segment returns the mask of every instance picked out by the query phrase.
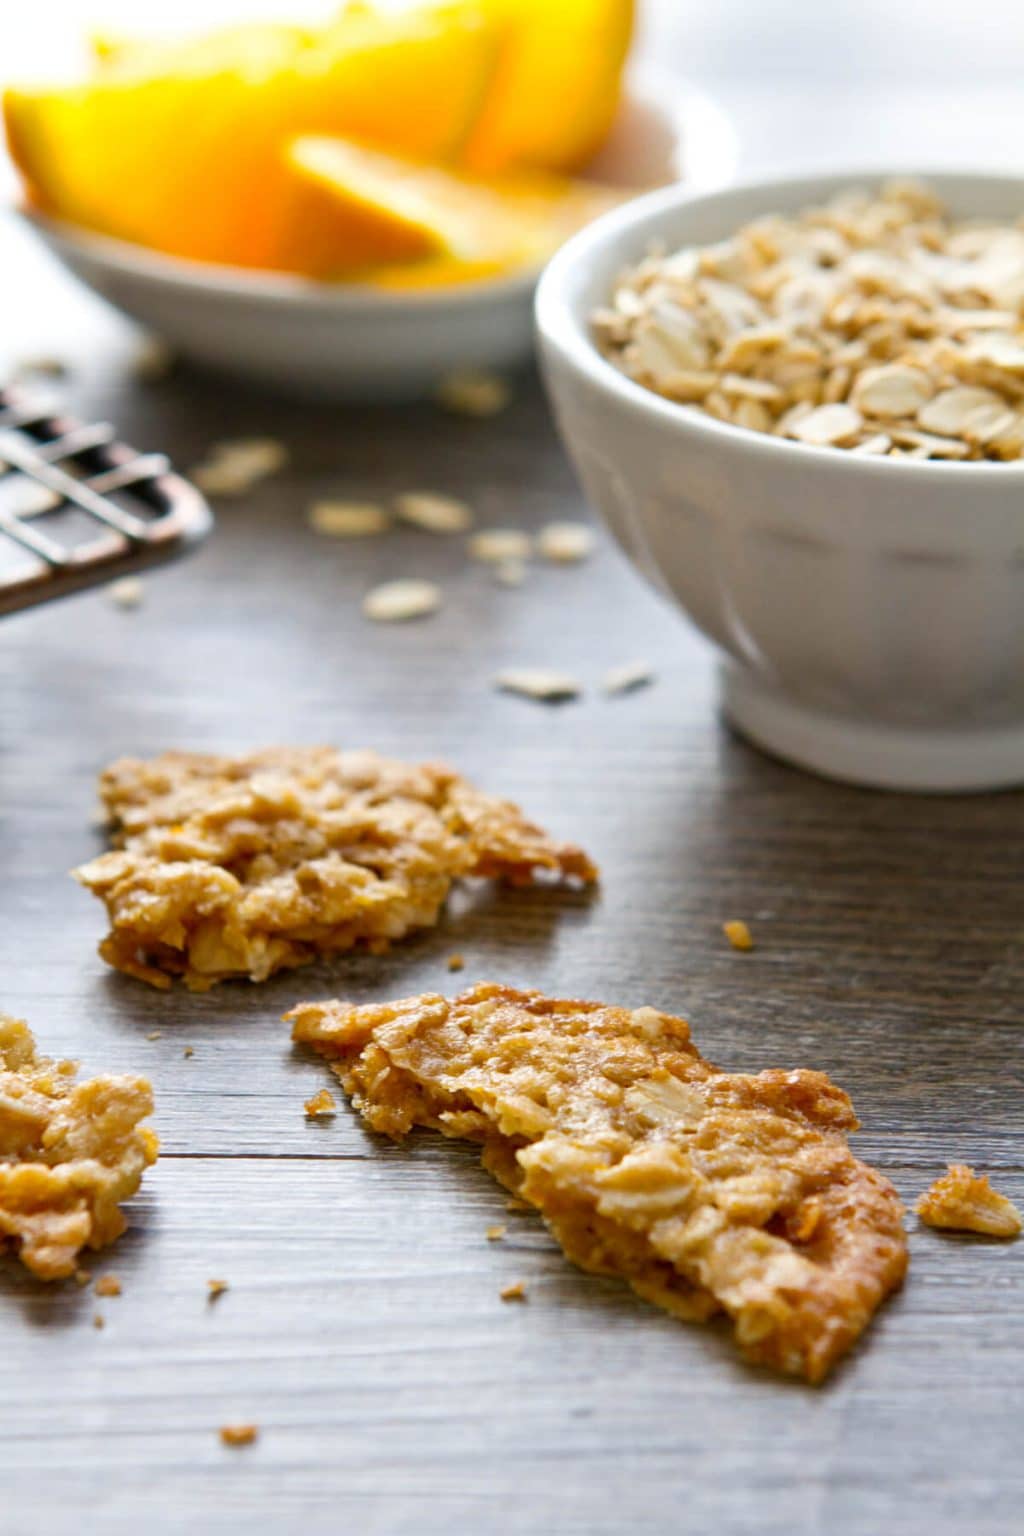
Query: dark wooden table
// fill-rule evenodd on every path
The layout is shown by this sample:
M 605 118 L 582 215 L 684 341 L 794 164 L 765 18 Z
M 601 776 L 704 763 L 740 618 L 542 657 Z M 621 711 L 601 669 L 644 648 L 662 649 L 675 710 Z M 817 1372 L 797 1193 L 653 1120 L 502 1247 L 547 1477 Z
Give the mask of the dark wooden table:
M 730 735 L 715 715 L 712 660 L 702 641 L 645 589 L 604 537 L 587 566 L 534 568 L 522 590 L 501 590 L 450 541 L 407 529 L 383 541 L 329 542 L 308 531 L 303 512 L 312 499 L 432 488 L 468 497 L 485 525 L 586 516 L 534 381 L 522 379 L 509 412 L 482 424 L 445 417 L 432 407 L 365 410 L 285 405 L 185 372 L 144 387 L 129 374 L 127 332 L 5 228 L 0 249 L 19 296 L 4 336 L 71 355 L 70 404 L 188 466 L 218 437 L 271 433 L 290 445 L 292 467 L 242 500 L 222 503 L 217 535 L 193 560 L 147 579 L 143 607 L 125 613 L 99 593 L 0 624 L 0 909 L 4 1008 L 29 1018 L 44 1048 L 96 1070 L 144 1070 L 154 1079 L 163 1154 L 131 1208 L 131 1231 L 101 1263 L 122 1276 L 124 1296 L 104 1304 L 73 1285 L 44 1287 L 9 1260 L 0 1264 L 0 1531 L 6 1536 L 78 1532 L 496 1532 L 527 1536 L 616 1536 L 623 1531 L 997 1536 L 1017 1526 L 1023 1494 L 1024 1243 L 1004 1246 L 911 1228 L 911 1279 L 853 1358 L 819 1391 L 744 1368 L 721 1329 L 685 1327 L 566 1264 L 531 1215 L 505 1216 L 503 1197 L 466 1149 L 424 1136 L 401 1151 L 366 1136 L 346 1106 L 324 1126 L 306 1121 L 302 1102 L 327 1080 L 320 1064 L 292 1051 L 279 1014 L 298 999 L 342 993 L 364 1000 L 451 986 L 446 955 L 464 951 L 465 974 L 685 1012 L 711 1058 L 738 1069 L 793 1064 L 824 1068 L 852 1093 L 865 1125 L 858 1144 L 911 1201 L 949 1159 L 972 1160 L 1023 1199 L 1021 843 L 1024 796 L 907 799 L 835 787 L 772 762 Z M 94 954 L 104 915 L 65 873 L 100 845 L 90 825 L 96 771 L 119 754 L 325 740 L 416 758 L 441 755 L 594 852 L 605 872 L 597 898 L 547 891 L 461 893 L 443 927 L 394 950 L 197 996 L 158 993 L 107 970 Z M 448 604 L 435 620 L 373 627 L 360 616 L 360 595 L 383 577 L 424 574 L 443 584 Z M 549 708 L 494 692 L 494 672 L 515 664 L 567 668 L 589 684 L 582 701 Z M 595 686 L 606 668 L 640 656 L 656 667 L 655 687 L 609 700 Z M 240 1418 L 261 1425 L 255 1448 L 223 1449 L 217 1427 Z M 757 950 L 732 952 L 719 925 L 737 915 L 752 923 Z M 527 1305 L 502 1305 L 499 1288 L 524 1278 Z M 205 1298 L 213 1275 L 232 1286 L 214 1307 Z M 509 1238 L 490 1245 L 484 1229 L 504 1219 Z

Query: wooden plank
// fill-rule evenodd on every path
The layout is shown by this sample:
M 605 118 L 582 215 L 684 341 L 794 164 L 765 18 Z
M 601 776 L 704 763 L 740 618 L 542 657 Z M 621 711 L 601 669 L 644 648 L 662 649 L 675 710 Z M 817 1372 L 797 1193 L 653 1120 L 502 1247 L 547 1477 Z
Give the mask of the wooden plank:
M 349 1161 L 165 1159 L 135 1205 L 132 1231 L 96 1272 L 114 1267 L 125 1287 L 121 1299 L 101 1302 L 75 1287 L 42 1289 L 3 1265 L 5 1390 L 0 1400 L 8 1536 L 81 1529 L 265 1530 L 441 1531 L 461 1522 L 513 1533 L 619 1533 L 626 1518 L 639 1528 L 732 1531 L 1009 1530 L 999 1523 L 1024 1495 L 1024 1468 L 1011 1453 L 1022 1403 L 1019 1362 L 1024 1343 L 1024 1274 L 1017 1253 L 984 1243 L 920 1233 L 911 1285 L 884 1313 L 866 1347 L 817 1392 L 742 1367 L 722 1328 L 687 1328 L 634 1300 L 621 1285 L 584 1276 L 564 1263 L 532 1215 L 506 1213 L 503 1196 L 465 1148 L 421 1136 L 405 1152 L 374 1143 L 373 1155 Z M 229 1452 L 216 1439 L 220 1423 L 241 1420 L 261 1425 L 256 1448 Z M 500 1286 L 520 1277 L 528 1284 L 526 1304 L 501 1303 Z M 205 1288 L 211 1275 L 229 1279 L 232 1289 L 211 1306 Z M 485 1227 L 507 1222 L 507 1240 L 488 1244 Z M 917 1170 L 893 1170 L 902 1189 L 916 1187 Z M 107 1320 L 100 1333 L 90 1323 L 97 1308 Z M 1020 1198 L 1024 1177 L 1005 1180 Z

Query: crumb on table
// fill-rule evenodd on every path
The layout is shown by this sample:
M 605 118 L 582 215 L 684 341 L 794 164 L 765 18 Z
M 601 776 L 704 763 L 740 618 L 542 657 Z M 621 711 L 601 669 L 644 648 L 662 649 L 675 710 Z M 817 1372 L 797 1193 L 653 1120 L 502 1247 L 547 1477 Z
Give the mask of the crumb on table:
M 334 1115 L 337 1107 L 335 1099 L 328 1089 L 323 1088 L 304 1103 L 306 1117 L 312 1119 Z
M 225 1446 L 238 1447 L 251 1445 L 257 1440 L 259 1433 L 258 1425 L 251 1423 L 242 1424 L 228 1424 L 221 1427 L 219 1433 L 221 1441 Z
M 734 949 L 742 951 L 751 951 L 754 947 L 754 939 L 746 922 L 740 919 L 734 919 L 723 923 L 723 931 Z
M 501 1241 L 507 1234 L 507 1226 L 500 1224 L 495 1224 L 486 1229 L 486 1237 L 489 1242 L 494 1242 Z
M 526 1284 L 520 1280 L 505 1286 L 500 1292 L 500 1299 L 505 1302 L 524 1302 L 527 1298 Z
M 121 1283 L 116 1273 L 108 1272 L 98 1279 L 94 1288 L 94 1293 L 97 1297 L 110 1298 L 119 1297 L 122 1293 Z
M 993 1188 L 987 1176 L 977 1174 L 967 1165 L 950 1164 L 946 1173 L 934 1182 L 917 1201 L 916 1212 L 926 1225 L 952 1230 L 970 1231 L 999 1238 L 1015 1238 L 1022 1231 L 1022 1217 L 1012 1202 Z
M 457 972 L 464 969 L 465 963 L 464 956 L 460 953 L 452 953 L 447 960 L 447 969 L 451 972 Z
M 208 1279 L 208 1301 L 214 1302 L 229 1289 L 229 1284 L 226 1280 L 217 1278 Z

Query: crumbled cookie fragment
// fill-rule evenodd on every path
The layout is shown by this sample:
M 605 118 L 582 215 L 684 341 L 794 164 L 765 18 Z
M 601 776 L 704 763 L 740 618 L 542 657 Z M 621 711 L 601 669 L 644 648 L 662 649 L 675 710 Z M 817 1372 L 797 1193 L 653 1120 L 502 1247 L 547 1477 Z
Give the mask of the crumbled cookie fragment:
M 753 937 L 746 922 L 740 919 L 734 919 L 723 923 L 723 931 L 734 949 L 742 951 L 751 951 L 755 946 Z
M 94 1288 L 94 1294 L 99 1298 L 112 1298 L 119 1297 L 122 1293 L 122 1286 L 119 1278 L 114 1272 L 108 1272 L 98 1279 Z
M 852 1156 L 844 1134 L 858 1126 L 848 1097 L 821 1072 L 780 1070 L 751 1075 L 718 1071 L 695 1050 L 686 1022 L 648 1007 L 629 1010 L 482 983 L 452 1000 L 432 994 L 383 1005 L 305 1004 L 292 1011 L 293 1037 L 323 1053 L 371 1128 L 400 1140 L 417 1124 L 482 1144 L 484 1165 L 516 1196 L 539 1209 L 569 1258 L 587 1270 L 624 1276 L 641 1296 L 688 1320 L 705 1319 L 723 1310 L 733 1317 L 739 1346 L 752 1359 L 818 1382 L 864 1329 L 882 1300 L 901 1283 L 907 1259 L 900 1201 L 888 1180 Z
M 525 1302 L 527 1298 L 527 1291 L 525 1283 L 521 1280 L 509 1284 L 502 1288 L 499 1294 L 501 1300 L 505 1302 Z
M 974 1170 L 967 1165 L 949 1164 L 947 1173 L 936 1180 L 917 1202 L 916 1212 L 922 1221 L 931 1226 L 953 1230 L 970 1231 L 1001 1238 L 1016 1238 L 1022 1230 L 1022 1215 L 1010 1200 L 993 1189 L 987 1176 L 975 1174 Z
M 580 849 L 553 841 L 510 803 L 484 794 L 442 765 L 407 765 L 369 752 L 279 748 L 234 759 L 173 752 L 149 761 L 121 759 L 102 775 L 101 793 L 111 819 L 116 848 L 75 871 L 78 880 L 106 903 L 111 929 L 99 952 L 113 967 L 162 987 L 178 976 L 197 991 L 234 976 L 260 982 L 276 972 L 361 945 L 382 949 L 411 931 L 435 925 L 453 882 L 471 875 L 525 885 L 540 871 L 581 883 L 596 880 L 596 868 Z
M 91 1276 L 90 1272 L 80 1267 L 75 1270 L 73 1276 L 74 1281 L 79 1287 L 83 1288 L 89 1284 L 91 1280 Z
M 229 1289 L 229 1284 L 225 1279 L 214 1278 L 207 1281 L 208 1291 L 208 1302 L 213 1303 Z
M 183 1049 L 183 1059 L 191 1059 L 194 1055 L 194 1048 L 188 1046 Z
M 488 1242 L 497 1242 L 503 1240 L 507 1234 L 507 1227 L 501 1224 L 495 1224 L 487 1228 L 485 1235 Z
M 100 1313 L 98 1312 L 93 1315 L 92 1322 L 93 1329 L 102 1330 L 105 1326 L 105 1317 Z
M 35 1275 L 45 1280 L 75 1276 L 82 1248 L 100 1249 L 117 1240 L 127 1225 L 119 1206 L 138 1190 L 144 1170 L 156 1160 L 158 1145 L 155 1133 L 139 1125 L 153 1110 L 150 1083 L 139 1077 L 109 1076 L 75 1082 L 75 1063 L 51 1061 L 38 1055 L 32 1035 L 24 1023 L 0 1014 L 0 1249 L 9 1246 Z
M 458 972 L 464 969 L 465 965 L 465 961 L 464 956 L 460 953 L 453 953 L 448 956 L 447 962 L 447 969 L 451 972 Z
M 220 1429 L 219 1434 L 222 1443 L 226 1446 L 237 1448 L 252 1445 L 258 1439 L 259 1427 L 253 1423 L 224 1424 Z
M 336 1112 L 337 1107 L 333 1095 L 326 1089 L 322 1089 L 304 1103 L 306 1118 L 314 1119 L 321 1117 L 333 1116 Z

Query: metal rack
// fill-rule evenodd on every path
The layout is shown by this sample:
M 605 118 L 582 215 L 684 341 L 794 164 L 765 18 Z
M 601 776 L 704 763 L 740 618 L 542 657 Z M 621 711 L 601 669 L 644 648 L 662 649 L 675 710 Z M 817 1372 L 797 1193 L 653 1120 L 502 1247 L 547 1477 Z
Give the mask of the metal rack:
M 194 547 L 212 528 L 212 516 L 202 496 L 170 467 L 164 454 L 141 454 L 116 440 L 113 427 L 106 423 L 87 424 L 61 413 L 40 392 L 12 387 L 0 390 L 0 616 L 158 565 Z

